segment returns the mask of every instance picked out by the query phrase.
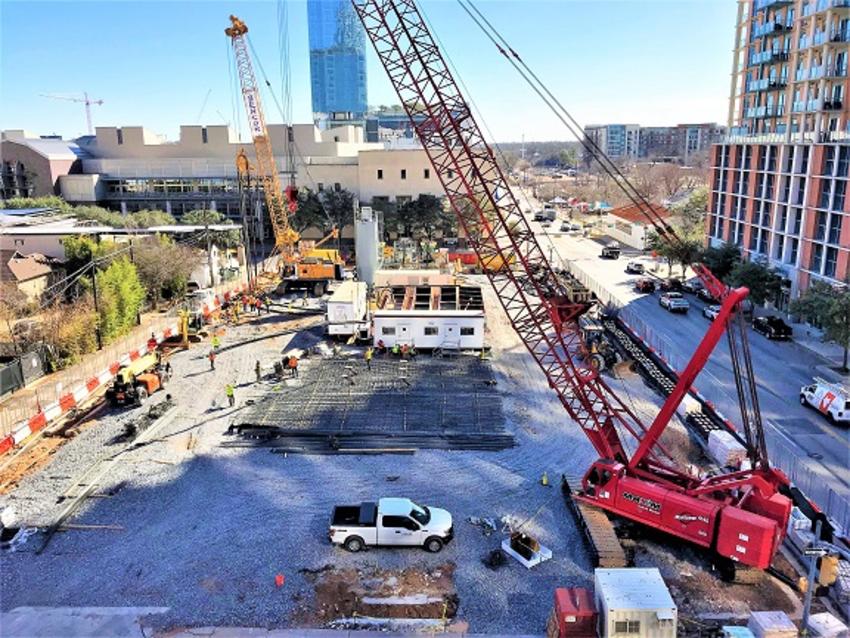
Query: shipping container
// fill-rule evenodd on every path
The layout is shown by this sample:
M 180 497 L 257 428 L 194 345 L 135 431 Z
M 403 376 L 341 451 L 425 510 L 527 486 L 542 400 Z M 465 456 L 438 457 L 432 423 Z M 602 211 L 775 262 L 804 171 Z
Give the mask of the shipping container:
M 595 572 L 595 591 L 596 607 L 599 614 L 599 633 L 602 638 L 616 638 L 628 636 L 630 638 L 675 638 L 677 633 L 677 608 L 658 569 L 654 568 L 631 568 L 607 569 L 597 568 Z

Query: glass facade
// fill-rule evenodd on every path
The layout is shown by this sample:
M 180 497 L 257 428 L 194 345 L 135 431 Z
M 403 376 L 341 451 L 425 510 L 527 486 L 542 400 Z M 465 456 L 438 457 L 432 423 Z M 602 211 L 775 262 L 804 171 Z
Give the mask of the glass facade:
M 307 0 L 312 102 L 313 115 L 346 112 L 356 117 L 363 117 L 367 111 L 366 66 L 365 56 L 366 42 L 365 33 L 349 0 Z

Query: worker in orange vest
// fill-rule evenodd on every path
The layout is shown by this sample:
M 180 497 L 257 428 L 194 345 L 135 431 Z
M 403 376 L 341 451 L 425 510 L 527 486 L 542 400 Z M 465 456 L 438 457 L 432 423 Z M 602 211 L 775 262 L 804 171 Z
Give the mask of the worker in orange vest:
M 208 355 L 208 358 L 210 362 L 211 370 L 215 370 L 215 365 L 216 353 L 214 349 L 211 349 Z
M 291 377 L 296 378 L 298 377 L 298 360 L 296 356 L 292 355 L 289 359 L 288 364 L 290 371 Z

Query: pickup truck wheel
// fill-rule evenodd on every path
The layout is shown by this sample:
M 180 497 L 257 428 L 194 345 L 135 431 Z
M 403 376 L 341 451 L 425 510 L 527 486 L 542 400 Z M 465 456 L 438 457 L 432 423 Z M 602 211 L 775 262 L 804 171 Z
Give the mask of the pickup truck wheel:
M 364 543 L 363 539 L 357 536 L 353 536 L 346 539 L 344 546 L 347 551 L 354 553 L 361 551 L 364 547 Z
M 439 538 L 435 537 L 431 537 L 426 540 L 424 547 L 427 551 L 432 553 L 436 553 L 442 550 L 444 545 L 443 541 Z

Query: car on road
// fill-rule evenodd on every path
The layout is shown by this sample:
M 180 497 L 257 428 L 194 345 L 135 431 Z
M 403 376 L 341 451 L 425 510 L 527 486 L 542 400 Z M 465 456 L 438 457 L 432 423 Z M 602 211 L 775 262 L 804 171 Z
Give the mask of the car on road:
M 611 259 L 615 260 L 619 259 L 620 255 L 620 249 L 617 247 L 605 246 L 600 253 L 599 258 L 602 259 Z
M 825 416 L 832 423 L 837 424 L 850 425 L 850 389 L 817 377 L 812 384 L 802 387 L 800 391 L 800 402 L 803 406 L 815 408 Z
M 712 304 L 719 304 L 720 300 L 716 298 L 705 288 L 700 288 L 696 294 L 697 298 L 707 303 Z
M 548 228 L 552 226 L 552 221 L 547 219 L 546 219 L 540 223 L 543 228 Z
M 561 232 L 577 232 L 583 229 L 582 225 L 574 222 L 562 221 L 560 228 Z
M 708 305 L 702 308 L 702 315 L 706 318 L 712 321 L 716 319 L 722 307 L 718 305 Z
M 753 319 L 753 327 L 754 331 L 761 333 L 769 339 L 788 340 L 792 338 L 793 332 L 792 328 L 779 317 L 771 316 L 762 316 Z
M 625 272 L 628 274 L 637 274 L 641 275 L 645 273 L 645 265 L 637 261 L 631 261 L 626 265 Z
M 350 552 L 358 552 L 369 546 L 407 546 L 422 547 L 432 553 L 439 552 L 453 537 L 453 523 L 451 514 L 446 510 L 429 506 L 422 506 L 407 498 L 382 498 L 375 502 L 364 502 L 359 505 L 348 505 L 336 506 L 333 511 L 328 532 L 331 544 L 341 545 Z
M 656 287 L 655 281 L 650 278 L 645 277 L 635 280 L 634 287 L 635 292 L 647 294 L 651 294 L 655 291 Z
M 660 289 L 664 292 L 681 292 L 683 289 L 682 282 L 677 278 L 667 278 L 669 279 L 662 280 L 660 284 Z
M 692 279 L 682 282 L 682 291 L 689 293 L 695 294 L 704 288 L 703 283 L 698 279 Z
M 673 313 L 687 313 L 690 306 L 689 302 L 685 299 L 681 293 L 677 292 L 664 292 L 659 298 L 659 304 L 670 312 Z

